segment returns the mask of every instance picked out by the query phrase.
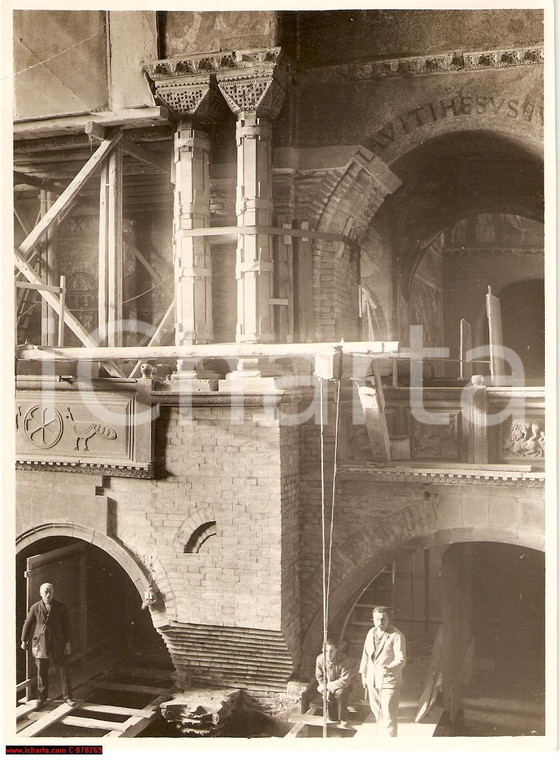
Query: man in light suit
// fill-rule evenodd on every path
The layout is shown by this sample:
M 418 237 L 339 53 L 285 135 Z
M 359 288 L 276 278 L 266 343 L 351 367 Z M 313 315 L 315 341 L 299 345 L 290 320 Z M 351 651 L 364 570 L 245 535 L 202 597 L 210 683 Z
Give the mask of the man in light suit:
M 372 712 L 382 729 L 384 735 L 394 738 L 397 734 L 397 720 L 400 691 L 402 680 L 402 670 L 406 662 L 406 643 L 404 635 L 391 624 L 391 608 L 378 606 L 374 608 L 372 614 L 374 627 L 369 630 L 365 642 L 359 671 L 362 677 L 362 684 L 367 691 Z
M 37 670 L 38 707 L 42 706 L 48 698 L 49 682 L 49 665 L 51 658 L 56 668 L 63 691 L 63 697 L 70 706 L 75 704 L 72 698 L 71 683 L 67 659 L 71 652 L 69 637 L 69 628 L 67 610 L 63 603 L 54 598 L 54 586 L 49 583 L 43 583 L 40 588 L 41 599 L 31 606 L 23 626 L 21 638 L 21 647 L 26 651 L 29 647 L 29 640 L 32 639 L 32 653 L 35 659 Z

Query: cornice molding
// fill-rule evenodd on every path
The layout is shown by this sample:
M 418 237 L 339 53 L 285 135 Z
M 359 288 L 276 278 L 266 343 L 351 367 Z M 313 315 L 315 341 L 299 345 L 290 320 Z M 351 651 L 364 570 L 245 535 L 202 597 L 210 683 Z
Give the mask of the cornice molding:
M 533 257 L 540 256 L 544 256 L 544 248 L 500 247 L 466 247 L 454 246 L 456 247 L 444 247 L 444 255 L 449 256 L 490 255 L 507 255 L 528 256 Z
M 544 61 L 544 49 L 542 45 L 528 47 L 488 51 L 458 52 L 399 58 L 324 67 L 303 71 L 301 77 L 303 81 L 322 83 L 351 81 L 420 75 L 425 75 L 493 69 L 501 69 L 531 65 L 542 65 Z
M 377 482 L 416 483 L 435 485 L 481 485 L 485 486 L 544 488 L 544 473 L 509 470 L 495 471 L 479 471 L 452 469 L 444 470 L 440 468 L 420 468 L 416 469 L 392 467 L 387 469 L 375 466 L 364 467 L 348 466 L 341 465 L 338 469 L 338 475 L 344 480 L 352 480 Z
M 78 463 L 64 462 L 65 463 L 55 461 L 49 462 L 34 460 L 16 460 L 16 470 L 34 471 L 67 472 L 89 474 L 97 474 L 110 476 L 134 478 L 150 479 L 154 478 L 155 467 L 153 463 L 139 466 L 118 465 L 89 463 L 82 462 Z

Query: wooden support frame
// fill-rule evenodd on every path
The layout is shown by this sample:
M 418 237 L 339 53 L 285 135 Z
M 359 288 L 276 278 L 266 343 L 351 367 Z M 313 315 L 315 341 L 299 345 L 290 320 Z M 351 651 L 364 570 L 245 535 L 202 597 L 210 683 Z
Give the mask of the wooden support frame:
M 164 158 L 147 150 L 142 146 L 123 136 L 121 142 L 122 148 L 124 152 L 140 161 L 156 168 L 161 172 L 165 174 L 171 175 L 171 163 Z M 102 141 L 107 138 L 107 128 L 97 122 L 92 121 L 87 124 L 84 131 L 92 138 Z
M 109 139 L 104 140 L 89 160 L 61 194 L 47 213 L 34 228 L 19 247 L 19 254 L 24 257 L 30 252 L 55 221 L 59 220 L 61 215 L 80 191 L 83 186 L 105 159 L 113 150 L 121 140 L 121 133 L 119 132 Z
M 82 343 L 90 352 L 98 347 L 97 345 L 78 320 L 69 312 L 64 310 L 61 306 L 60 300 L 56 296 L 56 294 L 45 288 L 46 284 L 33 268 L 26 262 L 17 248 L 14 249 L 16 266 L 27 279 L 31 283 L 41 286 L 42 296 L 60 317 L 62 313 L 63 321 Z M 118 377 L 124 378 L 125 376 L 119 368 L 110 360 L 101 360 L 106 369 L 112 374 Z
M 99 242 L 98 257 L 98 317 L 100 344 L 111 346 L 120 345 L 122 341 L 122 331 L 120 327 L 122 316 L 123 282 L 122 199 L 122 146 L 116 145 L 102 168 L 100 186 Z
M 173 300 L 166 311 L 153 335 L 146 347 L 149 348 L 159 343 L 166 326 L 173 316 L 175 303 Z M 128 378 L 131 379 L 135 377 L 139 369 L 144 360 L 138 360 Z

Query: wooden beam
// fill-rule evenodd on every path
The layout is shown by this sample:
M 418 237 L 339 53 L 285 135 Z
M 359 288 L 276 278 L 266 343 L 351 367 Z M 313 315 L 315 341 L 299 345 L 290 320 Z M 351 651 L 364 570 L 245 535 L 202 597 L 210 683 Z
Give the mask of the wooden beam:
M 168 121 L 169 113 L 165 107 L 157 106 L 156 107 L 130 108 L 114 112 L 108 111 L 92 113 L 86 112 L 79 114 L 54 116 L 46 119 L 16 120 L 13 127 L 14 136 L 16 140 L 29 138 L 29 139 L 68 134 L 75 137 L 76 132 L 83 132 L 87 124 L 94 118 L 96 122 L 106 127 L 120 126 L 133 128 L 142 127 L 150 128 Z
M 64 322 L 80 341 L 91 350 L 97 348 L 97 344 L 77 319 L 70 312 L 64 311 Z M 41 279 L 37 273 L 23 258 L 17 248 L 15 248 L 15 261 L 16 265 L 22 274 L 33 284 L 44 286 L 45 282 Z M 60 317 L 62 311 L 60 301 L 55 294 L 48 291 L 41 291 L 42 296 Z M 102 360 L 103 365 L 110 373 L 119 377 L 125 377 L 122 372 L 111 360 L 107 361 Z M 57 348 L 58 351 L 63 351 L 63 348 Z
M 60 286 L 49 285 L 45 284 L 41 285 L 36 284 L 25 281 L 16 281 L 16 288 L 27 289 L 49 292 L 54 293 L 62 293 Z
M 358 386 L 358 394 L 363 411 L 365 420 L 365 424 L 368 436 L 373 452 L 375 458 L 385 462 L 389 462 L 391 458 L 391 449 L 390 442 L 385 415 L 385 406 L 381 380 L 374 368 L 375 385 L 375 389 L 365 385 Z
M 167 290 L 172 296 L 174 293 L 173 288 L 168 282 L 163 280 L 159 274 L 133 243 L 131 238 L 129 235 L 123 234 L 123 239 L 135 257 L 149 273 L 153 279 L 154 283 L 162 282 Z
M 64 725 L 85 728 L 98 729 L 110 731 L 122 731 L 128 721 L 123 722 L 109 721 L 98 718 L 91 718 L 69 715 L 62 718 L 59 722 Z
M 18 737 L 33 737 L 52 725 L 67 715 L 73 710 L 80 706 L 80 702 L 77 702 L 75 706 L 70 706 L 65 703 L 50 711 L 43 717 L 18 733 Z
M 122 145 L 124 151 L 129 155 L 142 162 L 155 167 L 165 174 L 170 175 L 171 171 L 171 163 L 170 159 L 160 155 L 152 153 L 142 146 L 132 141 L 127 138 L 123 138 Z
M 160 695 L 159 695 L 144 708 L 148 714 L 143 717 L 131 717 L 124 725 L 124 730 L 112 732 L 106 736 L 109 738 L 116 737 L 123 738 L 128 738 L 136 736 L 142 730 L 154 720 L 157 708 L 162 701 L 166 698 Z
M 494 385 L 506 384 L 506 368 L 504 358 L 501 352 L 503 349 L 503 338 L 500 299 L 493 295 L 490 285 L 486 297 L 486 305 L 489 334 L 491 383 Z
M 173 315 L 174 309 L 174 300 L 173 300 L 166 311 L 153 335 L 150 339 L 147 345 L 147 348 L 159 344 L 167 324 Z M 142 360 L 139 360 L 134 367 L 129 376 L 130 379 L 134 378 L 138 372 L 143 362 Z
M 472 331 L 470 323 L 465 319 L 461 319 L 460 324 L 460 374 L 459 376 L 461 380 L 470 380 L 473 374 L 473 365 L 472 360 L 467 360 L 467 355 L 472 349 Z
M 398 342 L 373 341 L 337 344 L 319 343 L 287 344 L 201 344 L 177 346 L 134 347 L 130 346 L 113 348 L 101 347 L 93 348 L 77 347 L 67 347 L 63 348 L 18 346 L 17 358 L 32 360 L 88 360 L 92 361 L 123 360 L 179 359 L 186 358 L 256 357 L 260 358 L 275 357 L 314 356 L 319 353 L 326 354 L 330 349 L 334 350 L 338 348 L 345 354 L 357 354 L 370 357 L 391 356 L 398 351 Z
M 153 713 L 153 709 L 147 708 L 136 708 L 88 702 L 84 702 L 81 706 L 81 710 L 93 713 L 101 713 L 132 716 L 139 717 L 150 717 Z M 30 708 L 31 711 L 34 708 Z
M 56 181 L 38 177 L 24 173 L 20 171 L 14 170 L 13 174 L 14 178 L 14 185 L 22 184 L 59 193 L 64 189 L 62 185 Z
M 66 209 L 92 174 L 111 152 L 119 142 L 121 138 L 120 131 L 110 139 L 103 141 L 91 158 L 76 176 L 45 215 L 34 228 L 19 247 L 21 255 L 26 256 L 37 243 L 41 237 L 59 217 L 61 213 Z
M 118 346 L 122 345 L 123 283 L 122 206 L 122 148 L 119 144 L 111 153 L 108 160 L 108 208 L 107 241 L 108 252 L 107 286 L 108 290 L 107 301 L 107 346 Z

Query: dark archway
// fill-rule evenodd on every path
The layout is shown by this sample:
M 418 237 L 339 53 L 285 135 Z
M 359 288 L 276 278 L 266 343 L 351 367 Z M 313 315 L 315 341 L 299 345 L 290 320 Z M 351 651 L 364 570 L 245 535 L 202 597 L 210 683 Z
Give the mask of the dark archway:
M 412 719 L 426 682 L 434 643 L 442 627 L 444 657 L 442 661 L 443 693 L 439 701 L 445 706 L 460 687 L 464 719 L 454 727 L 455 735 L 487 736 L 544 734 L 545 648 L 545 565 L 543 552 L 514 545 L 484 541 L 440 546 L 400 555 L 361 592 L 343 621 L 339 619 L 337 630 L 334 621 L 330 633 L 337 636 L 357 669 L 365 636 L 371 625 L 371 611 L 374 604 L 388 604 L 395 609 L 394 623 L 405 634 L 407 643 L 407 664 L 401 702 L 403 720 Z M 468 652 L 468 666 L 461 670 L 461 684 L 457 680 L 458 663 L 464 656 Z
M 544 209 L 543 161 L 530 150 L 510 138 L 490 132 L 466 131 L 446 134 L 432 139 L 399 157 L 390 167 L 403 183 L 392 195 L 387 196 L 372 220 L 372 225 L 391 253 L 394 270 L 393 312 L 399 338 L 406 339 L 409 324 L 408 305 L 412 280 L 419 264 L 428 249 L 445 228 L 464 217 L 482 214 L 512 214 L 542 222 Z
M 27 599 L 26 569 L 29 558 L 67 552 L 66 556 L 54 560 L 41 570 L 40 582 L 54 582 L 56 596 L 69 607 L 72 648 L 72 668 L 78 678 L 86 662 L 89 669 L 96 660 L 107 665 L 125 658 L 156 658 L 169 663 L 169 657 L 162 639 L 154 627 L 149 611 L 142 608 L 142 598 L 136 586 L 118 561 L 102 549 L 86 541 L 63 535 L 51 535 L 32 542 L 23 542 L 16 556 L 16 618 L 17 680 L 19 684 L 25 677 L 25 655 L 19 647 L 19 639 L 28 604 L 36 599 Z

